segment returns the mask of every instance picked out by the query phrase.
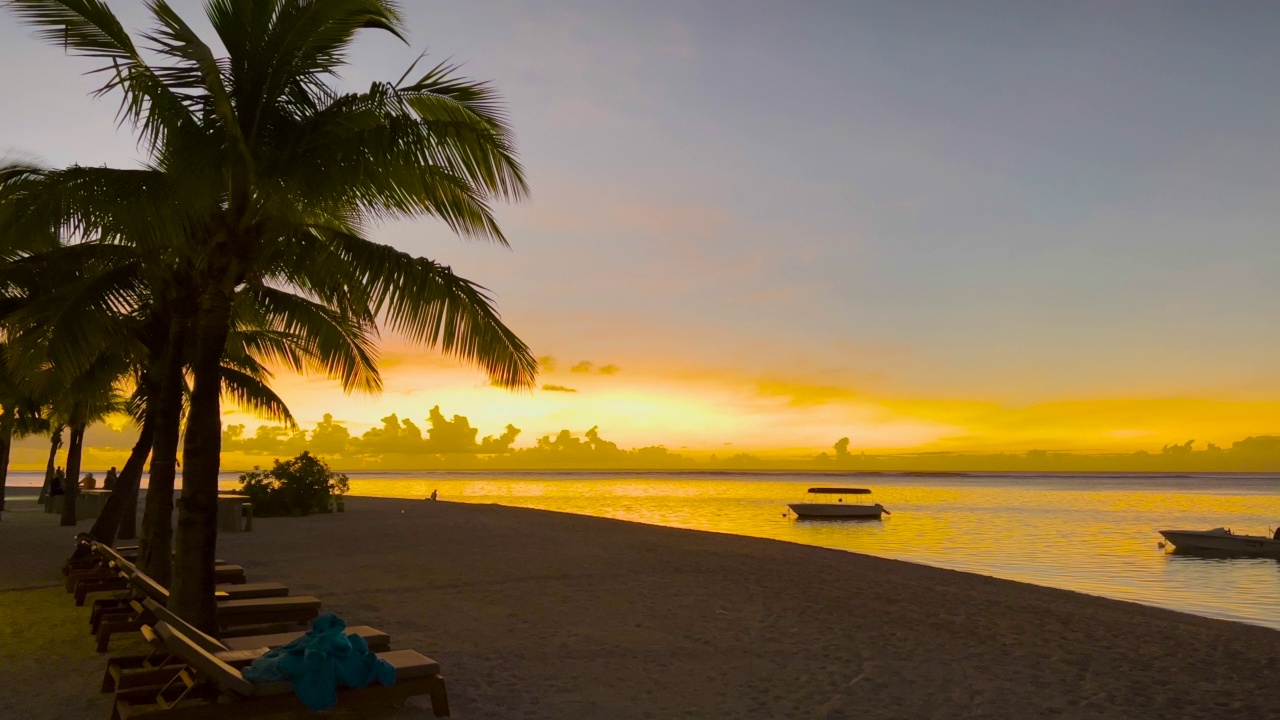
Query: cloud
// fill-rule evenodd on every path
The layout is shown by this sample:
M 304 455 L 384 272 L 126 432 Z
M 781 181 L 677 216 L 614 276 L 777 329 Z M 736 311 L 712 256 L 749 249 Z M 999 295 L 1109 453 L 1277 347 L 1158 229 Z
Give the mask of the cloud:
M 539 370 L 543 372 L 551 372 L 555 371 L 557 365 L 554 357 L 548 355 L 537 358 Z
M 572 366 L 569 370 L 574 373 L 587 374 L 594 372 L 604 375 L 612 375 L 616 374 L 620 371 L 620 367 L 612 363 L 601 366 L 597 369 L 595 362 L 583 360 Z
M 574 393 L 578 392 L 577 389 L 571 388 L 565 386 L 553 384 L 545 384 L 541 387 L 543 391 L 554 392 Z

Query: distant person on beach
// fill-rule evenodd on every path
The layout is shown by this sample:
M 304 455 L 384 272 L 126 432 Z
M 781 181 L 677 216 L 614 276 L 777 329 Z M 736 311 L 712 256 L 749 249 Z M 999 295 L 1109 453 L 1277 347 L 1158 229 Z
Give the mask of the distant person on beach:
M 82 489 L 91 490 L 97 488 L 97 482 L 92 473 L 86 473 L 81 480 L 80 485 Z
M 118 478 L 116 469 L 113 465 L 107 472 L 103 482 L 103 489 L 110 491 L 114 490 L 116 482 Z
M 51 482 L 51 495 L 65 495 L 65 475 L 64 470 L 60 467 L 58 467 Z
M 429 498 L 432 502 L 437 500 L 437 492 L 434 488 L 432 492 Z

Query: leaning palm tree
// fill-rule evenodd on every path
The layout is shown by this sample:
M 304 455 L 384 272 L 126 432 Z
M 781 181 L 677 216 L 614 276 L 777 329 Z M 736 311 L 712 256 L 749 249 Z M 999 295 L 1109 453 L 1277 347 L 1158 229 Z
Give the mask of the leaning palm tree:
M 52 482 L 56 474 L 56 462 L 58 453 L 63 444 L 62 437 L 65 427 L 61 424 L 49 423 L 48 433 L 49 437 L 49 449 L 45 473 L 41 490 L 38 496 L 38 503 L 43 506 L 47 500 L 52 488 Z
M 138 130 L 151 169 L 164 173 L 172 201 L 183 209 L 181 252 L 192 272 L 189 328 L 194 346 L 189 365 L 193 381 L 184 446 L 183 491 L 171 603 L 177 611 L 204 629 L 213 626 L 216 498 L 221 434 L 221 366 L 238 296 L 249 293 L 263 303 L 283 304 L 302 297 L 333 310 L 378 318 L 389 330 L 483 367 L 500 386 L 529 387 L 537 366 L 527 347 L 502 324 L 485 290 L 455 275 L 447 267 L 369 241 L 366 231 L 375 222 L 400 218 L 437 217 L 462 236 L 507 243 L 490 208 L 492 201 L 518 199 L 527 191 L 503 110 L 491 87 L 458 77 L 453 67 L 440 65 L 411 79 L 412 67 L 396 83 L 374 83 L 366 92 L 342 93 L 330 84 L 358 31 L 373 28 L 403 38 L 403 23 L 395 4 L 387 0 L 208 0 L 204 11 L 227 55 L 219 57 L 164 0 L 148 3 L 155 26 L 144 36 L 154 62 L 146 59 L 105 4 L 94 0 L 8 0 L 8 6 L 47 39 L 71 51 L 100 59 L 108 80 L 101 92 L 120 94 L 122 118 Z M 137 179 L 103 170 L 93 175 L 116 189 Z M 176 237 L 146 252 L 172 253 Z

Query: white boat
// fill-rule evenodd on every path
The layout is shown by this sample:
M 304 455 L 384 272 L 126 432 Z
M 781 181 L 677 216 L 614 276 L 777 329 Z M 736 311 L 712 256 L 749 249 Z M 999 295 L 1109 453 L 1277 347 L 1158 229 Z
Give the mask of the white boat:
M 1225 528 L 1216 528 L 1208 531 L 1177 530 L 1163 530 L 1157 531 L 1180 552 L 1216 554 L 1221 555 L 1280 557 L 1280 537 L 1257 536 L 1237 534 Z
M 837 497 L 834 502 L 807 502 L 789 503 L 788 506 L 798 518 L 808 518 L 881 519 L 882 514 L 892 514 L 879 503 L 870 504 L 846 503 L 843 497 Z M 872 490 L 861 488 L 839 488 L 818 487 L 807 489 L 810 494 L 839 496 L 854 495 L 870 495 Z

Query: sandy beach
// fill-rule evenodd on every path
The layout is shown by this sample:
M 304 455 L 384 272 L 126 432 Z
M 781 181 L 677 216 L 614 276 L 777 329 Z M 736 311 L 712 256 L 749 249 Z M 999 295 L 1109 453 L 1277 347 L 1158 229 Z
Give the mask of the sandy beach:
M 773 541 L 655 527 L 582 516 L 486 505 L 350 497 L 343 515 L 257 520 L 254 532 L 220 536 L 220 556 L 245 566 L 250 580 L 286 582 L 297 594 L 313 594 L 352 624 L 369 624 L 391 633 L 394 647 L 416 648 L 442 663 L 455 718 L 1280 718 L 1280 634 L 1272 630 L 935 568 Z M 59 570 L 73 535 L 19 494 L 0 523 L 0 718 L 107 718 L 110 700 L 96 692 L 105 658 L 94 653 L 87 629 L 88 608 L 76 608 L 61 588 Z M 430 717 L 421 711 L 386 709 L 378 717 Z M 136 640 L 112 645 L 115 652 L 140 649 Z

